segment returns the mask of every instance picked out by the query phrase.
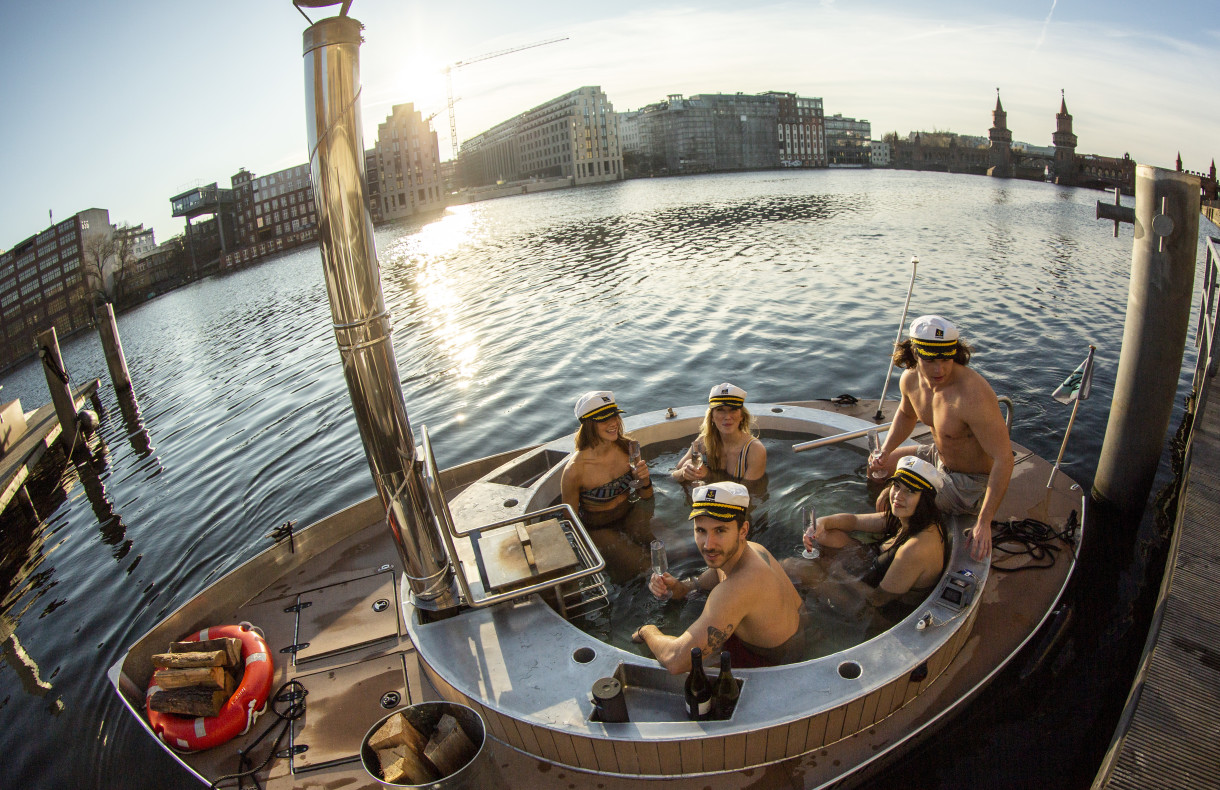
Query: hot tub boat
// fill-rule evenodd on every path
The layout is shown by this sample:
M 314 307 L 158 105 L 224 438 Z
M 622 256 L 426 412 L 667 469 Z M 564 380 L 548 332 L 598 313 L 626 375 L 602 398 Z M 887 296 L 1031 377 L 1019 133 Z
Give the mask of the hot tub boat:
M 304 715 L 292 723 L 278 753 L 259 774 L 266 787 L 376 787 L 358 760 L 363 735 L 388 709 L 433 698 L 463 703 L 483 715 L 504 786 L 567 787 L 574 772 L 597 772 L 611 788 L 667 777 L 677 786 L 705 786 L 710 773 L 731 787 L 765 768 L 809 788 L 836 783 L 899 755 L 980 691 L 1031 640 L 1055 608 L 1075 565 L 1074 547 L 1062 541 L 1055 565 L 1011 574 L 971 560 L 961 533 L 970 521 L 951 519 L 952 555 L 941 584 L 905 619 L 875 638 L 828 656 L 786 666 L 738 671 L 741 699 L 728 721 L 690 722 L 684 716 L 681 681 L 654 660 L 599 641 L 569 622 L 605 596 L 604 563 L 576 517 L 557 506 L 560 474 L 573 445 L 571 436 L 436 472 L 425 431 L 422 466 L 428 494 L 438 502 L 436 528 L 452 557 L 462 601 L 442 617 L 419 605 L 399 560 L 381 503 L 377 496 L 288 535 L 189 601 L 137 642 L 109 674 L 124 703 L 154 738 L 143 711 L 153 655 L 184 635 L 211 625 L 251 622 L 263 630 L 275 660 L 275 688 L 295 679 L 306 692 Z M 1085 501 L 1078 486 L 1061 473 L 1047 489 L 1050 464 L 1015 444 L 1015 469 L 998 520 L 1036 518 L 1061 533 L 1082 519 Z M 816 438 L 873 428 L 876 401 L 848 405 L 813 401 L 755 406 L 761 430 Z M 547 579 L 533 569 L 516 580 L 490 556 L 498 536 L 519 534 L 515 526 L 559 522 L 576 562 Z M 165 746 L 172 758 L 206 784 L 238 770 L 238 756 L 274 718 L 269 714 L 245 734 L 213 750 L 184 754 Z M 647 447 L 694 435 L 704 409 L 694 405 L 629 417 L 625 427 Z M 624 687 L 630 722 L 599 722 L 589 695 L 594 680 L 615 676 Z
M 608 592 L 605 563 L 575 513 L 558 502 L 560 473 L 574 445 L 571 436 L 438 471 L 425 428 L 419 449 L 405 411 L 364 192 L 358 69 L 361 24 L 346 16 L 347 0 L 340 15 L 311 25 L 304 34 L 311 167 L 321 249 L 336 338 L 377 495 L 298 531 L 289 524 L 272 532 L 273 544 L 192 598 L 139 639 L 109 671 L 110 680 L 133 717 L 183 768 L 207 785 L 236 786 L 230 775 L 248 769 L 267 788 L 377 787 L 360 760 L 364 736 L 391 709 L 436 698 L 464 704 L 482 716 L 488 734 L 483 757 L 492 770 L 482 786 L 570 788 L 587 772 L 604 788 L 667 785 L 692 788 L 776 785 L 812 788 L 853 782 L 926 736 L 984 688 L 1032 640 L 1054 612 L 1075 565 L 1075 539 L 1054 538 L 1056 563 L 1015 573 L 970 560 L 962 535 L 967 520 L 949 519 L 951 556 L 941 583 L 909 616 L 876 637 L 829 655 L 781 667 L 739 670 L 740 698 L 729 720 L 692 722 L 683 715 L 681 678 L 668 675 L 656 660 L 598 641 L 570 621 L 603 604 Z M 153 655 L 207 627 L 244 623 L 260 629 L 273 661 L 274 708 L 246 732 L 208 750 L 181 753 L 184 743 L 162 741 L 144 713 Z M 1066 536 L 1085 520 L 1081 488 L 1030 452 L 1015 445 L 1015 469 L 998 520 L 1034 518 Z M 762 431 L 809 437 L 838 437 L 859 446 L 896 403 L 836 401 L 753 404 Z M 705 407 L 668 408 L 624 420 L 646 450 L 694 436 Z M 595 680 L 615 677 L 624 690 L 629 722 L 602 722 L 589 697 Z M 337 0 L 294 0 L 297 6 L 333 6 Z

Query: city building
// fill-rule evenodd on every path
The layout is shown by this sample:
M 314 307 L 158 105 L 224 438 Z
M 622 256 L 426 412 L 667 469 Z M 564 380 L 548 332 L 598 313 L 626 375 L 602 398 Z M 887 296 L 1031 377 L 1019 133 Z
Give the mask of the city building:
M 131 260 L 138 260 L 152 253 L 156 246 L 154 229 L 150 228 L 145 230 L 142 223 L 135 226 L 119 226 L 114 228 L 113 236 L 116 241 L 124 246 Z
M 642 107 L 636 120 L 639 126 L 639 144 L 636 160 L 639 172 L 683 174 L 717 171 L 766 169 L 782 166 L 817 167 L 826 165 L 826 148 L 821 99 L 800 97 L 792 93 L 770 92 L 762 94 L 699 94 L 686 99 L 680 94 L 671 94 L 665 100 Z
M 888 167 L 892 164 L 891 155 L 891 147 L 889 142 L 882 140 L 872 140 L 870 143 L 870 165 L 873 167 Z
M 379 124 L 377 138 L 374 146 L 376 185 L 375 190 L 366 169 L 366 178 L 370 179 L 370 196 L 375 191 L 380 201 L 380 218 L 384 221 L 401 219 L 415 214 L 443 209 L 448 196 L 441 175 L 438 136 L 412 102 L 393 106 L 385 121 Z
M 639 121 L 640 113 L 639 109 L 617 113 L 619 129 L 620 146 L 624 154 L 631 152 L 637 152 L 641 149 L 640 126 Z
M 131 270 L 123 279 L 124 302 L 129 304 L 144 301 L 184 284 L 188 280 L 184 235 L 179 235 L 161 244 L 129 265 Z
M 222 189 L 214 182 L 208 185 L 193 188 L 170 198 L 173 217 L 186 217 L 185 235 L 187 251 L 193 278 L 214 273 L 220 268 L 223 254 L 238 245 L 236 197 L 233 189 Z
M 975 174 L 984 175 L 990 166 L 990 155 L 987 139 L 976 136 L 959 135 L 949 131 L 911 132 L 906 139 L 900 139 L 896 133 L 888 134 L 883 142 L 889 144 L 891 166 L 897 169 Z
M 868 120 L 845 117 L 839 114 L 824 118 L 828 166 L 833 167 L 865 167 L 871 164 L 871 125 Z
M 365 179 L 371 219 L 374 225 L 381 224 L 384 220 L 382 213 L 382 200 L 380 190 L 380 179 L 376 147 L 370 149 L 366 149 L 364 153 L 365 167 Z
M 793 93 L 777 92 L 768 92 L 763 95 L 776 97 L 777 104 L 778 157 L 780 166 L 793 167 L 826 167 L 828 163 L 826 148 L 826 138 L 822 98 L 800 97 Z
M 243 168 L 230 178 L 234 200 L 238 243 L 221 252 L 221 269 L 241 267 L 273 254 L 316 241 L 317 225 L 310 170 L 308 164 L 300 164 L 262 176 L 257 176 Z
M 468 187 L 509 184 L 514 182 L 565 179 L 572 185 L 590 184 L 623 179 L 623 156 L 620 140 L 618 118 L 608 97 L 598 86 L 584 86 L 535 107 L 462 143 L 459 166 L 463 184 Z
M 0 366 L 8 366 L 34 352 L 36 335 L 53 326 L 61 339 L 92 325 L 92 289 L 86 276 L 86 248 L 97 233 L 109 241 L 113 233 L 107 210 L 94 208 L 82 211 L 16 244 L 0 257 Z
M 698 95 L 687 100 L 680 94 L 671 94 L 663 101 L 641 107 L 638 119 L 640 143 L 639 154 L 642 171 L 653 173 L 687 174 L 709 172 L 717 169 L 715 129 L 712 108 Z

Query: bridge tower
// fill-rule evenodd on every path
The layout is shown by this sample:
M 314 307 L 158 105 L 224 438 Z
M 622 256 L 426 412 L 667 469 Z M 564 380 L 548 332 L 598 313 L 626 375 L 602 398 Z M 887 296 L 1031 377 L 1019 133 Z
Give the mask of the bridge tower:
M 993 124 L 989 130 L 990 148 L 988 175 L 993 177 L 1008 178 L 1013 177 L 1012 150 L 1011 152 L 1012 135 L 1006 124 L 1006 113 L 1003 108 L 997 87 L 997 96 L 995 109 L 992 113 L 993 117 Z
M 1061 109 L 1056 115 L 1056 129 L 1052 137 L 1054 148 L 1054 167 L 1055 183 L 1067 186 L 1073 185 L 1077 182 L 1079 170 L 1076 157 L 1077 137 L 1072 130 L 1073 118 L 1067 111 L 1065 97 L 1061 89 Z

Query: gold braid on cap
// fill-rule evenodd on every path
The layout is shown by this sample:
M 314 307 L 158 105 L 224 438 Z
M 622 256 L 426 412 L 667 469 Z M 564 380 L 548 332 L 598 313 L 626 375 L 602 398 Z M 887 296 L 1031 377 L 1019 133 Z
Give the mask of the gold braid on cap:
M 911 343 L 914 351 L 923 357 L 932 359 L 943 358 L 952 358 L 956 355 L 958 348 L 958 340 L 927 340 L 911 337 Z
M 899 469 L 889 479 L 901 481 L 915 491 L 933 491 L 935 487 L 921 476 L 905 468 Z
M 695 502 L 689 518 L 693 518 L 699 515 L 707 515 L 719 521 L 727 522 L 741 520 L 747 511 L 745 506 L 709 501 Z
M 582 416 L 582 420 L 590 419 L 596 421 L 602 421 L 608 419 L 618 413 L 619 410 L 615 402 L 611 402 L 589 412 Z

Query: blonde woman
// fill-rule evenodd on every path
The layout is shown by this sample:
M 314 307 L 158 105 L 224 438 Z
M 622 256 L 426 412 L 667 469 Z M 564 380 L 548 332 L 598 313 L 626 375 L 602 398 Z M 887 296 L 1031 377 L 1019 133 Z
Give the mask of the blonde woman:
M 705 481 L 710 475 L 725 475 L 736 480 L 753 481 L 762 477 L 766 471 L 767 458 L 765 446 L 753 433 L 753 419 L 745 405 L 746 391 L 730 383 L 723 383 L 712 388 L 709 394 L 709 404 L 699 436 L 679 461 L 673 473 L 674 479 L 682 482 Z

